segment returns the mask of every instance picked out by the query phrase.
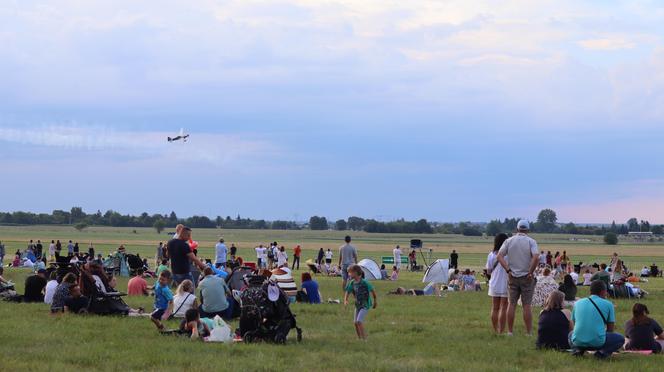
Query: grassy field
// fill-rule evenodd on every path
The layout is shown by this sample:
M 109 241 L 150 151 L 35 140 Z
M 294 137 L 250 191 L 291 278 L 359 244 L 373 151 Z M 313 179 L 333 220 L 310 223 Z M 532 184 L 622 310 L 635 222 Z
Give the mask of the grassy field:
M 232 345 L 193 343 L 184 339 L 159 335 L 148 318 L 133 318 L 81 316 L 49 316 L 47 305 L 0 303 L 2 352 L 0 371 L 36 369 L 61 370 L 84 369 L 107 370 L 305 370 L 319 369 L 340 370 L 560 370 L 571 371 L 607 368 L 622 370 L 661 370 L 664 357 L 620 354 L 603 367 L 591 358 L 577 359 L 563 353 L 536 351 L 533 338 L 526 337 L 519 321 L 513 338 L 492 336 L 489 318 L 489 299 L 485 292 L 471 293 L 446 293 L 444 297 L 394 297 L 385 294 L 398 286 L 422 288 L 421 273 L 404 273 L 398 282 L 377 282 L 378 308 L 367 317 L 368 343 L 355 340 L 351 309 L 336 304 L 308 305 L 294 304 L 293 309 L 304 332 L 303 344 L 291 343 L 285 346 L 236 344 Z M 69 227 L 0 227 L 0 240 L 7 245 L 7 252 L 24 249 L 28 239 L 78 240 L 83 249 L 90 240 L 104 253 L 108 253 L 122 243 L 130 250 L 152 258 L 156 242 L 167 237 L 146 229 L 91 228 L 80 233 Z M 337 232 L 236 231 L 196 230 L 193 237 L 201 243 L 201 256 L 212 256 L 212 244 L 222 233 L 227 242 L 237 242 L 242 256 L 252 257 L 254 244 L 276 240 L 290 247 L 298 243 L 303 245 L 307 259 L 320 247 L 337 249 L 344 234 Z M 634 268 L 655 261 L 664 262 L 664 244 L 622 244 L 616 247 L 605 246 L 595 237 L 596 241 L 572 242 L 567 236 L 535 236 L 544 250 L 567 250 L 575 261 L 601 261 L 617 250 Z M 480 268 L 491 245 L 489 240 L 457 236 L 428 235 L 420 237 L 436 256 L 446 257 L 453 248 L 461 253 L 461 267 Z M 362 257 L 378 257 L 389 254 L 394 244 L 406 246 L 412 236 L 352 233 Z M 664 280 L 658 279 L 642 285 L 652 295 L 644 300 L 655 318 L 664 321 Z M 340 279 L 318 277 L 324 298 L 342 298 Z M 616 302 L 619 332 L 629 317 L 632 301 L 620 300 Z M 4 275 L 16 283 L 20 293 L 27 273 L 24 269 L 7 269 Z M 126 299 L 131 306 L 151 308 L 153 299 L 144 297 Z M 120 277 L 119 288 L 126 289 L 126 279 Z M 581 289 L 580 295 L 588 294 L 586 289 Z

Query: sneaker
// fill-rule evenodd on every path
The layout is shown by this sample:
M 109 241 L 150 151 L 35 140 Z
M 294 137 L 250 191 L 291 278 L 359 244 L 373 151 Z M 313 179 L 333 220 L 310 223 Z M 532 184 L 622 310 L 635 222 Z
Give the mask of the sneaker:
M 585 353 L 585 351 L 578 349 L 574 348 L 576 349 L 572 349 L 572 355 L 576 357 L 582 357 Z

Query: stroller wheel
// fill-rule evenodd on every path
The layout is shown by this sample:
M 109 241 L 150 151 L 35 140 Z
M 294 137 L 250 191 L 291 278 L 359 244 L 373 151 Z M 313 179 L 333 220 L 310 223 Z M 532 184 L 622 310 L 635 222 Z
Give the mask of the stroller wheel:
M 244 335 L 243 340 L 246 343 L 251 343 L 255 340 L 254 339 L 253 335 L 249 332 Z

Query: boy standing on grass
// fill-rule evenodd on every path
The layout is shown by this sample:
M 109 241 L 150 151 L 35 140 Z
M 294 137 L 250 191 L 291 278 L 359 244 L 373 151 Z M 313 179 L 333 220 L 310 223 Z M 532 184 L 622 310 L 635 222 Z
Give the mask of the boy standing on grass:
M 348 302 L 348 298 L 351 293 L 356 297 L 355 305 L 354 322 L 357 334 L 359 339 L 366 340 L 367 336 L 363 323 L 369 309 L 373 308 L 375 309 L 377 305 L 376 293 L 373 287 L 366 279 L 362 278 L 362 270 L 360 266 L 356 265 L 351 265 L 347 270 L 348 275 L 351 280 L 346 288 L 344 298 L 344 306 L 347 306 Z
M 164 328 L 164 327 L 160 320 L 167 318 L 166 313 L 170 314 L 172 312 L 173 304 L 173 295 L 170 289 L 170 286 L 172 275 L 169 270 L 165 270 L 160 273 L 159 279 L 154 288 L 155 303 L 154 304 L 155 309 L 151 315 L 151 320 L 161 332 Z

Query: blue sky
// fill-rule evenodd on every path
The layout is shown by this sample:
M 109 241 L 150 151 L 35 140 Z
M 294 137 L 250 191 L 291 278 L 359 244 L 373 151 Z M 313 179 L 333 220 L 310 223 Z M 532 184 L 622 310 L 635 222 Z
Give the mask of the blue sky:
M 664 136 L 664 3 L 653 1 L 322 1 L 306 0 L 155 2 L 118 1 L 113 3 L 12 1 L 0 3 L 0 134 L 1 210 L 48 211 L 78 205 L 89 211 L 113 209 L 128 213 L 177 211 L 180 215 L 240 215 L 272 219 L 304 219 L 316 213 L 333 219 L 355 215 L 383 219 L 424 217 L 435 221 L 482 220 L 512 216 L 534 218 L 541 208 L 554 208 L 562 221 L 593 222 L 625 221 L 632 216 L 664 224 L 664 165 L 661 141 Z M 188 144 L 168 144 L 163 140 L 183 127 L 193 136 Z

